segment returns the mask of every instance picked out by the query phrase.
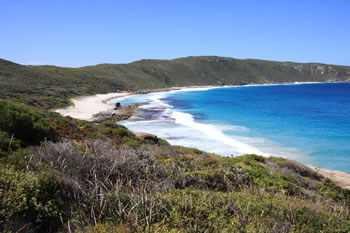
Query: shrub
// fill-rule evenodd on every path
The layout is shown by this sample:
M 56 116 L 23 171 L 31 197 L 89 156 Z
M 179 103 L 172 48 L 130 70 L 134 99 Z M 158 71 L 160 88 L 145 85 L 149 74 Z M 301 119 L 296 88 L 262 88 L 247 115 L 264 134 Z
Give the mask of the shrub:
M 54 132 L 53 129 L 43 115 L 29 107 L 26 107 L 19 104 L 12 103 L 5 101 L 0 101 L 0 130 L 8 133 L 8 135 L 12 135 L 16 138 L 22 141 L 26 144 L 36 144 L 44 139 L 53 137 Z
M 83 142 L 78 142 L 70 140 L 66 140 L 57 143 L 47 142 L 39 147 L 33 147 L 31 150 L 34 156 L 32 162 L 31 169 L 36 170 L 41 167 L 51 170 L 65 185 L 65 190 L 68 190 L 67 196 L 77 204 L 80 211 L 79 215 L 83 218 L 87 218 L 91 225 L 106 219 L 112 219 L 116 222 L 123 220 L 132 222 L 130 215 L 135 215 L 135 211 L 139 214 L 141 202 L 144 193 L 155 192 L 171 186 L 167 181 L 168 172 L 165 166 L 161 166 L 157 161 L 154 153 L 144 148 L 140 148 L 136 150 L 126 146 L 117 149 L 111 140 L 92 140 L 90 139 Z M 120 207 L 126 208 L 121 212 Z
M 36 175 L 36 174 L 30 172 L 26 173 L 10 168 L 0 167 L 0 231 L 5 232 L 17 232 L 21 231 L 26 232 L 56 232 L 62 225 L 61 220 L 65 220 L 67 216 L 67 209 L 70 203 L 65 203 L 62 194 L 62 185 L 54 178 L 47 174 Z
M 18 150 L 8 154 L 9 155 L 5 157 L 3 161 L 9 166 L 10 166 L 16 169 L 16 170 L 20 170 L 24 171 L 24 170 L 28 165 L 30 161 L 31 157 L 31 155 L 26 147 L 25 149 L 21 149 L 23 148 L 19 149 Z
M 0 152 L 9 152 L 9 151 L 18 149 L 20 146 L 20 141 L 12 137 L 12 138 L 7 134 L 9 133 L 0 130 Z
M 94 226 L 89 226 L 83 229 L 85 230 L 81 231 L 77 231 L 79 232 L 90 233 L 130 233 L 132 232 L 128 226 L 126 225 L 120 224 L 122 225 L 104 224 L 98 224 Z
M 122 142 L 126 144 L 127 145 L 132 148 L 136 148 L 140 146 L 141 144 L 141 142 L 137 140 L 129 138 L 130 137 L 125 136 L 122 138 Z

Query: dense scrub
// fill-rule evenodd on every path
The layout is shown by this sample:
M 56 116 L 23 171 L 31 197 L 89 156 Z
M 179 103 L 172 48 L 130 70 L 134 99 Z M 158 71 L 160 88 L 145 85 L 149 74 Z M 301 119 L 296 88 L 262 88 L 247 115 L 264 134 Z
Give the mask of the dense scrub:
M 52 134 L 42 138 L 39 145 L 35 141 L 30 145 L 20 137 L 11 139 L 17 141 L 15 146 L 5 146 L 9 143 L 10 128 L 0 126 L 4 136 L 0 137 L 3 148 L 0 167 L 0 232 L 196 232 L 350 232 L 350 192 L 337 187 L 333 182 L 317 174 L 299 163 L 281 158 L 266 158 L 256 155 L 245 155 L 238 157 L 222 157 L 189 148 L 169 146 L 165 141 L 156 142 L 139 138 L 124 127 L 108 122 L 98 124 L 61 117 L 53 113 L 48 113 L 46 123 Z M 43 114 L 27 108 L 27 114 L 35 120 Z M 6 103 L 10 112 L 19 109 L 23 110 L 23 106 Z
M 44 115 L 34 110 L 27 106 L 24 106 L 19 104 L 15 104 L 0 100 L 0 137 L 4 137 L 4 140 L 9 137 L 18 139 L 25 143 L 29 145 L 38 143 L 48 137 L 54 136 L 53 128 L 49 124 Z
M 0 59 L 0 98 L 12 100 L 34 106 L 49 108 L 55 108 L 69 105 L 70 97 L 105 93 L 120 90 L 140 90 L 178 86 L 201 85 L 234 85 L 272 83 L 316 81 L 320 82 L 339 81 L 350 81 L 350 67 L 310 63 L 276 62 L 250 59 L 244 60 L 221 57 L 189 57 L 170 60 L 143 60 L 127 64 L 106 64 L 77 68 L 66 68 L 51 66 L 24 66 Z

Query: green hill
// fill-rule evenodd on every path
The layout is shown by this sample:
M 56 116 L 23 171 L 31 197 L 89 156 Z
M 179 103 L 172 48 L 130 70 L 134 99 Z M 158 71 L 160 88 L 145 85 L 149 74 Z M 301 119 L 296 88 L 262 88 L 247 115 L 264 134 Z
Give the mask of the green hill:
M 114 92 L 118 90 L 140 90 L 180 86 L 201 85 L 235 85 L 292 82 L 323 82 L 350 81 L 350 67 L 312 63 L 279 62 L 249 59 L 245 60 L 221 57 L 189 57 L 170 60 L 142 60 L 127 64 L 105 64 L 76 68 L 67 68 L 51 66 L 24 66 L 0 59 L 0 99 L 13 100 L 35 106 L 50 108 L 60 107 L 69 105 L 69 99 L 74 96 L 89 95 L 101 93 Z

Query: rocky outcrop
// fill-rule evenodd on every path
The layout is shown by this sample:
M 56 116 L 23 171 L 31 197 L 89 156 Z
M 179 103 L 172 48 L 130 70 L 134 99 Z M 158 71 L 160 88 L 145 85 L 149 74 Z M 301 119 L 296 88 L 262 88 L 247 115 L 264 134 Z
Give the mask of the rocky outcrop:
M 92 122 L 99 123 L 103 122 L 104 121 L 115 121 L 115 122 L 128 119 L 136 113 L 137 109 L 140 105 L 140 104 L 131 105 L 127 106 L 121 106 L 120 103 L 117 103 L 114 109 L 98 113 L 94 115 L 93 114 L 93 118 Z
M 115 105 L 115 110 L 119 109 L 121 107 L 121 103 L 119 102 L 118 101 Z
M 159 142 L 159 138 L 156 135 L 144 132 L 133 132 L 135 135 L 144 139 L 154 141 L 152 142 L 157 143 Z

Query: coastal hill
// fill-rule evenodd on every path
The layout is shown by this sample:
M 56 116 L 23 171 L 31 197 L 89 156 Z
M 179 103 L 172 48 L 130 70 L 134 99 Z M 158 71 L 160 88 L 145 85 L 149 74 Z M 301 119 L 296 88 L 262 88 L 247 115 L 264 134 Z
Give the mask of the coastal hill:
M 294 82 L 333 82 L 350 81 L 350 67 L 312 63 L 281 62 L 247 59 L 244 60 L 224 57 L 205 56 L 201 57 L 189 57 L 170 60 L 142 60 L 126 64 L 103 64 L 78 68 L 68 68 L 52 66 L 26 66 L 0 59 L 0 99 L 13 100 L 35 106 L 47 108 L 54 108 L 68 106 L 70 97 L 105 93 L 120 90 L 129 90 L 136 91 L 150 89 L 182 86 L 205 85 L 237 85 Z

